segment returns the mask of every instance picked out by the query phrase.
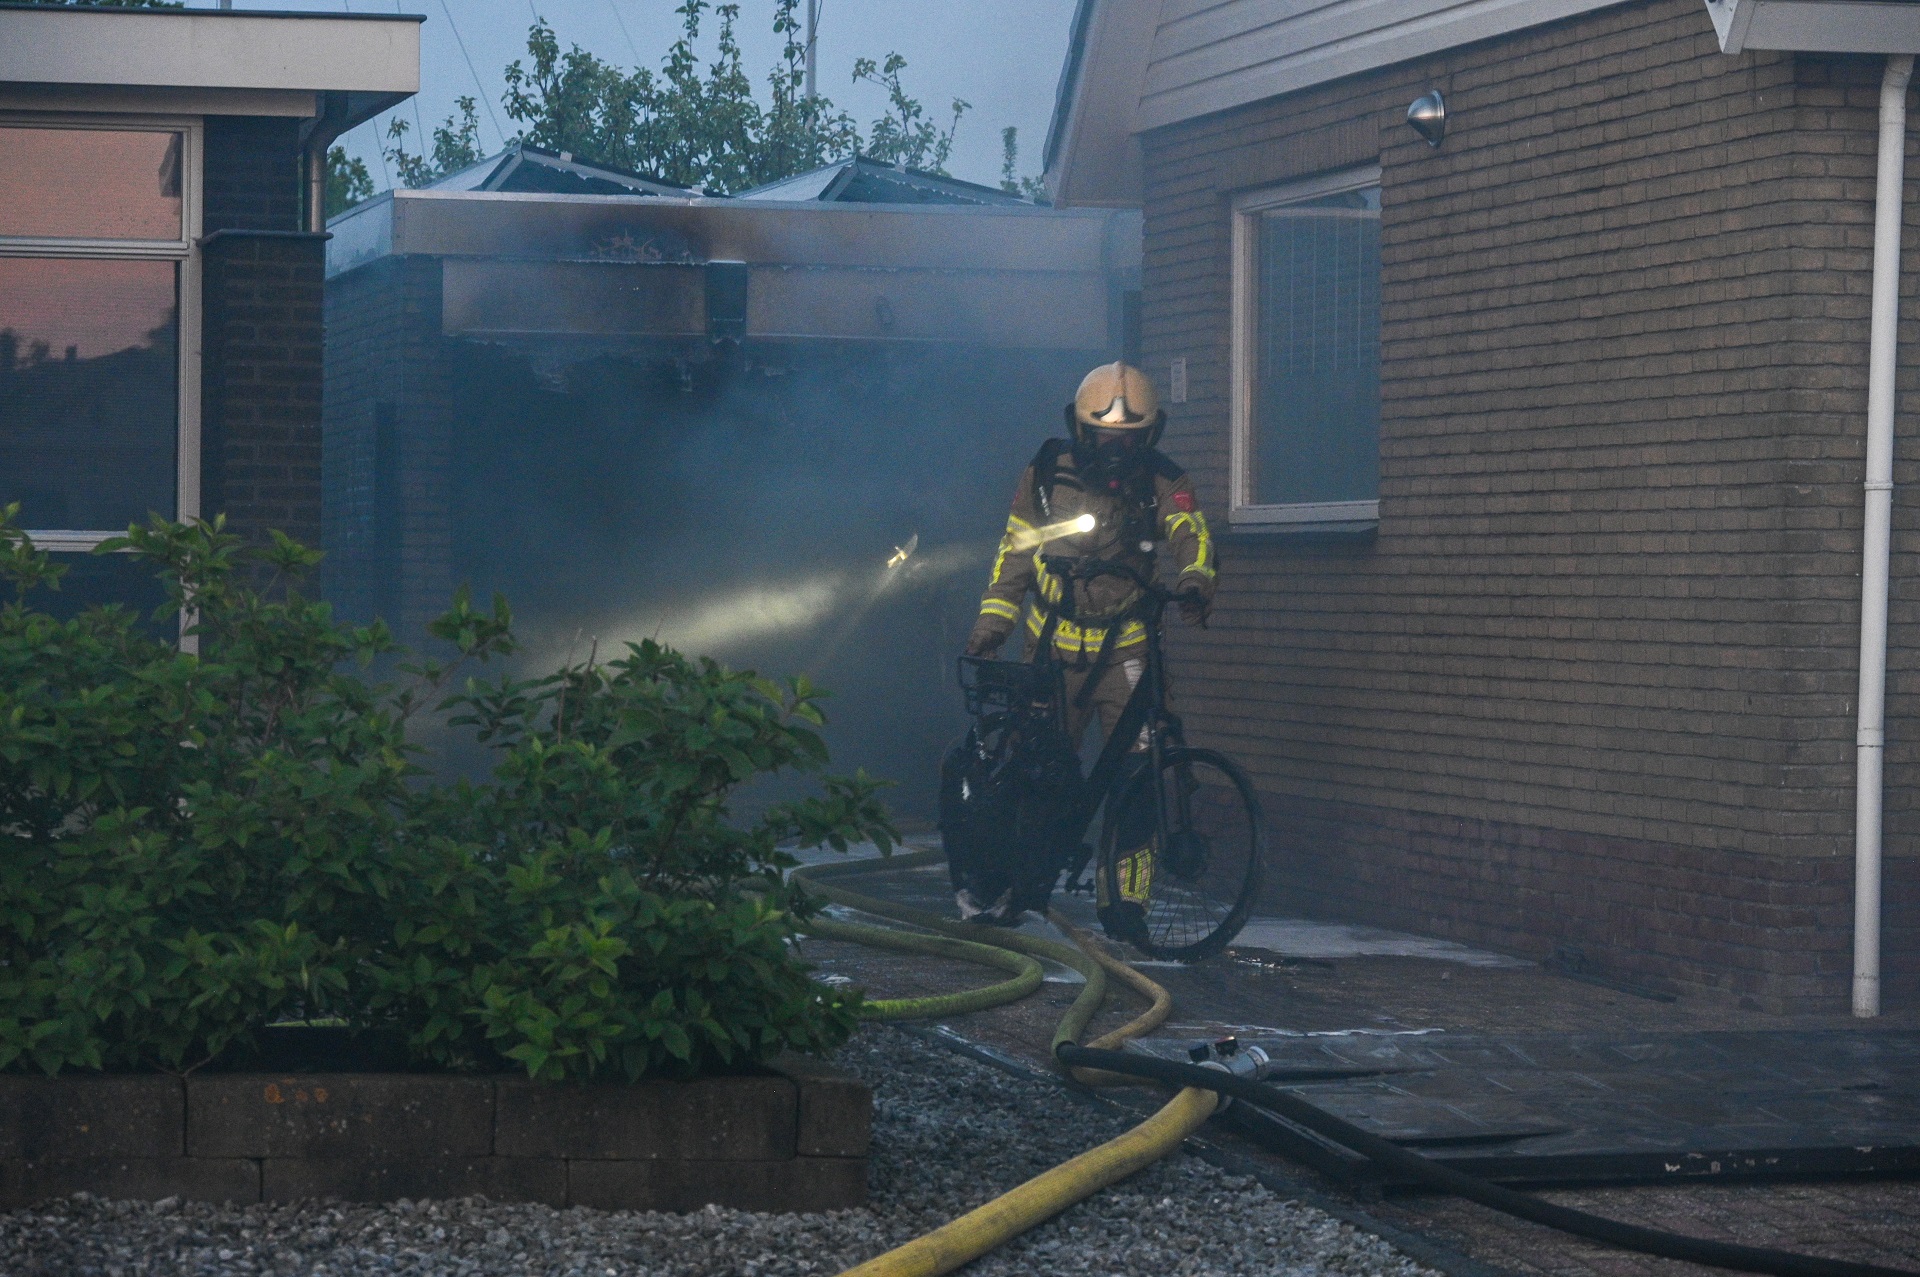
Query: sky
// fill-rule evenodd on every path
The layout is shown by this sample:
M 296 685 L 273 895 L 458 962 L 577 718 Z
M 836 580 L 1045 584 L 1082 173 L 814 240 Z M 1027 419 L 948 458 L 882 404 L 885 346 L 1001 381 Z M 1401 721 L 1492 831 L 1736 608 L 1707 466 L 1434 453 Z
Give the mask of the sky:
M 1066 0 L 823 0 L 817 47 L 819 91 L 866 126 L 885 109 L 884 91 L 850 80 L 854 59 L 898 52 L 907 59 L 906 86 L 944 126 L 955 96 L 973 104 L 959 128 L 948 169 L 957 177 L 995 185 L 1000 180 L 1002 127 L 1019 128 L 1021 175 L 1037 174 L 1075 1 Z M 476 73 L 494 112 L 479 111 L 482 145 L 490 153 L 516 127 L 500 107 L 504 67 L 516 58 L 525 59 L 526 34 L 537 12 L 554 28 L 563 48 L 572 43 L 624 67 L 657 65 L 680 28 L 674 0 L 233 0 L 236 9 L 417 13 L 427 17 L 422 33 L 422 91 L 398 110 L 412 127 L 409 149 L 454 111 L 456 97 L 475 94 Z M 741 0 L 737 28 L 747 69 L 760 82 L 777 55 L 779 42 L 771 31 L 773 0 Z M 342 144 L 365 161 L 377 190 L 390 185 L 375 141 L 389 114 L 344 136 Z M 216 8 L 216 0 L 188 0 L 190 8 Z

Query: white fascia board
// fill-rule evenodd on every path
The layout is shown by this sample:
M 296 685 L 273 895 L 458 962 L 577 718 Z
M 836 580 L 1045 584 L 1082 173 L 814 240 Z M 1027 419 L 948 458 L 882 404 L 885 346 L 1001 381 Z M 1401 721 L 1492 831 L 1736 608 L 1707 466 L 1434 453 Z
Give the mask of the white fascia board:
M 1161 0 L 1093 0 L 1076 82 L 1065 105 L 1059 146 L 1046 176 L 1049 193 L 1057 207 L 1139 208 L 1144 192 L 1143 159 L 1132 121 L 1142 88 L 1153 39 L 1161 17 Z
M 1613 7 L 1625 0 L 1340 0 L 1308 5 L 1297 0 L 1234 0 L 1205 16 L 1217 22 L 1228 17 L 1222 9 L 1241 11 L 1230 16 L 1237 31 L 1224 39 L 1162 55 L 1168 33 L 1164 27 L 1132 127 L 1139 131 L 1162 127 L 1483 40 Z M 1249 21 L 1248 9 L 1267 21 Z
M 588 261 L 593 244 L 613 233 L 640 228 L 672 230 L 697 245 L 703 258 L 786 268 L 903 269 L 1101 274 L 1138 267 L 1138 214 L 1089 209 L 1069 210 L 1017 206 L 879 205 L 689 197 L 570 195 L 428 189 L 386 192 L 330 220 L 327 273 L 331 277 L 389 255 Z
M 1740 6 L 1733 0 L 1706 0 L 1706 6 L 1715 28 L 1717 38 L 1723 53 L 1736 54 L 1744 48 L 1747 30 L 1751 23 L 1753 11 L 1751 5 Z
M 408 95 L 419 89 L 420 19 L 413 17 L 259 14 L 225 11 L 34 8 L 0 8 L 0 82 L 45 85 L 335 91 Z
M 1733 55 L 1748 50 L 1877 54 L 1920 54 L 1920 4 L 1880 0 L 1705 0 L 1723 52 Z

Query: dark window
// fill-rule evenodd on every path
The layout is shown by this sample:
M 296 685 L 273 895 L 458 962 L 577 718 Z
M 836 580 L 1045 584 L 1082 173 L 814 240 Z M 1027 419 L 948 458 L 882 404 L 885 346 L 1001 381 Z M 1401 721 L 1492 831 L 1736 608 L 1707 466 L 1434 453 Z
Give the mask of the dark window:
M 155 616 L 168 608 L 167 592 L 152 563 L 124 554 L 55 553 L 52 559 L 67 568 L 58 590 L 35 590 L 27 596 L 32 607 L 65 620 L 90 607 L 116 604 L 135 613 L 139 630 L 169 643 L 179 635 L 178 615 Z M 13 592 L 9 589 L 0 598 L 11 599 Z
M 9 127 L 0 127 L 0 236 L 178 242 L 184 239 L 182 134 L 168 131 Z
M 1380 407 L 1380 189 L 1372 186 L 1250 210 L 1254 277 L 1251 409 L 1247 443 L 1250 504 L 1280 505 L 1377 499 Z
M 30 529 L 116 531 L 155 512 L 172 518 L 176 512 L 178 427 L 178 265 L 177 261 L 0 257 L 0 503 L 21 502 L 21 524 Z

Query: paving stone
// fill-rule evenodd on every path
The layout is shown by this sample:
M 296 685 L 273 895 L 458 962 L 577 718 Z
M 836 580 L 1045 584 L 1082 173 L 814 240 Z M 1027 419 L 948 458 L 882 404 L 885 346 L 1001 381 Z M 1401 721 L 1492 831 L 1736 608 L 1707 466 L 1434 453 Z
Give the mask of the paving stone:
M 183 1154 L 185 1104 L 183 1084 L 177 1077 L 149 1076 L 0 1077 L 0 1158 L 83 1160 L 91 1158 L 177 1158 Z
M 658 1159 L 698 1161 L 747 1161 L 791 1158 L 795 1154 L 798 1086 L 785 1076 L 707 1078 L 689 1082 L 646 1082 L 633 1085 L 557 1086 L 516 1079 L 499 1081 L 495 1151 L 503 1156 L 584 1159 Z
M 664 1160 L 576 1161 L 569 1164 L 569 1204 L 609 1210 L 689 1211 L 712 1205 L 751 1211 L 784 1212 L 837 1210 L 863 1206 L 867 1200 L 867 1163 L 865 1158 L 802 1157 L 767 1161 L 668 1161 Z
M 489 1156 L 493 1151 L 493 1083 L 488 1079 L 382 1074 L 233 1074 L 195 1077 L 187 1085 L 187 1151 L 192 1156 L 292 1158 L 457 1158 Z

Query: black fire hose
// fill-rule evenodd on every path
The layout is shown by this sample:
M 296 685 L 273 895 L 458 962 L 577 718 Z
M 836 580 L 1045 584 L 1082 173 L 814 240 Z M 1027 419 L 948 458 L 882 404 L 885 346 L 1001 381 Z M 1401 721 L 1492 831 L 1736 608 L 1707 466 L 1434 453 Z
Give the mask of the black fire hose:
M 1097 1049 L 1062 1043 L 1057 1049 L 1058 1058 L 1067 1066 L 1094 1068 L 1143 1077 L 1178 1087 L 1206 1088 L 1269 1111 L 1367 1157 L 1380 1166 L 1432 1187 L 1512 1215 L 1624 1249 L 1710 1266 L 1790 1277 L 1917 1277 L 1906 1270 L 1692 1237 L 1606 1219 L 1506 1188 L 1442 1164 L 1364 1130 L 1276 1086 L 1215 1069 L 1137 1053 Z

